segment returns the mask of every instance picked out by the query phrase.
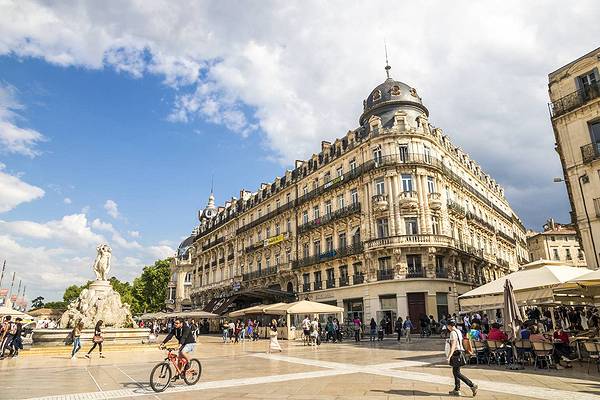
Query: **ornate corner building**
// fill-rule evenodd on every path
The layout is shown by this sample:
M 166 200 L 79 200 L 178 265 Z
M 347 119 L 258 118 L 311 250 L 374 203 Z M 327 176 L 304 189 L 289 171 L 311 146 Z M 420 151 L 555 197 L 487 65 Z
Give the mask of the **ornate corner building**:
M 365 101 L 358 128 L 331 143 L 322 141 L 321 152 L 304 161 L 296 161 L 295 168 L 253 192 L 242 190 L 238 198 L 232 198 L 220 207 L 215 207 L 212 192 L 207 208 L 199 213 L 200 224 L 196 233 L 186 240 L 173 267 L 177 279 L 173 283 L 176 308 L 181 284 L 190 273 L 189 301 L 193 307 L 220 313 L 262 302 L 308 299 L 344 307 L 348 316 L 358 316 L 363 319 L 403 316 L 438 315 L 457 311 L 457 296 L 509 272 L 528 260 L 525 229 L 505 198 L 503 189 L 440 130 L 429 123 L 429 112 L 414 88 L 389 78 L 373 89 Z

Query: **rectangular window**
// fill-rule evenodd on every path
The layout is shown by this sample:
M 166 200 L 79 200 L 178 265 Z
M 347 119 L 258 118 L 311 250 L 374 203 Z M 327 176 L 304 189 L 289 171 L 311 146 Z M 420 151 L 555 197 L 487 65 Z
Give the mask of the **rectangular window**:
M 258 212 L 258 217 L 259 219 L 262 215 L 262 209 L 259 209 Z
M 266 238 L 269 238 L 271 236 L 270 233 L 270 227 L 267 227 L 266 230 Z
M 303 195 L 309 194 L 308 193 L 308 186 L 304 186 L 303 189 Z
M 343 193 L 342 195 L 337 196 L 337 209 L 343 209 L 345 205 L 344 197 Z
M 438 322 L 440 320 L 442 316 L 444 316 L 449 315 L 448 304 L 448 293 L 444 292 L 436 292 L 437 314 L 438 312 L 437 318 Z
M 360 262 L 353 264 L 354 274 L 357 275 L 361 275 L 362 273 L 362 263 Z
M 321 275 L 321 271 L 318 271 L 314 272 L 314 278 L 315 282 L 321 282 L 322 280 Z
M 345 248 L 347 245 L 346 237 L 346 233 L 340 233 L 338 236 L 338 248 Z
M 337 177 L 339 177 L 343 176 L 343 166 L 339 166 L 341 167 L 337 168 L 336 173 Z
M 320 210 L 318 205 L 313 207 L 313 219 L 316 219 L 320 217 Z
M 275 227 L 275 235 L 280 235 L 281 231 L 280 226 L 278 223 Z
M 257 233 L 257 240 L 259 243 L 262 239 L 262 232 L 260 229 Z
M 389 270 L 391 267 L 391 257 L 387 256 L 388 257 L 382 257 L 378 258 L 379 271 L 380 270 Z
M 436 255 L 435 257 L 436 267 L 436 271 L 443 271 L 445 270 L 444 261 L 444 256 L 440 255 Z
M 356 168 L 356 163 L 355 159 L 351 159 L 349 163 L 349 167 L 350 171 L 354 171 Z
M 316 240 L 318 241 L 314 241 L 314 252 L 313 254 L 317 256 L 321 254 L 321 244 L 320 240 Z
M 435 182 L 434 177 L 430 176 L 427 176 L 427 183 L 428 193 L 435 193 L 436 191 Z
M 404 163 L 408 161 L 408 145 L 404 144 L 400 145 L 399 146 L 399 158 L 400 162 Z
M 327 279 L 329 282 L 333 282 L 335 278 L 334 277 L 334 269 L 332 268 L 326 269 Z
M 570 249 L 566 248 L 568 249 L 565 249 L 566 253 L 566 259 L 568 260 L 572 260 L 571 252 Z
M 308 211 L 304 210 L 306 211 L 303 211 L 302 218 L 303 224 L 304 224 L 308 223 L 309 219 L 308 215 Z
M 358 199 L 358 193 L 357 189 L 352 189 L 351 192 L 351 196 L 352 204 L 357 204 L 359 200 Z
M 416 217 L 406 217 L 405 220 L 405 230 L 407 235 L 417 235 L 418 233 L 418 221 Z
M 309 256 L 309 244 L 307 243 L 306 242 L 303 246 L 303 258 L 308 258 Z
M 422 274 L 422 270 L 421 255 L 407 255 L 407 270 L 409 275 L 417 275 Z
M 385 194 L 385 184 L 383 176 L 382 178 L 375 179 L 374 187 L 375 185 L 375 192 L 377 195 L 381 195 Z
M 331 175 L 330 172 L 326 172 L 328 173 L 325 173 L 324 178 L 324 183 L 328 183 L 331 179 Z
M 310 278 L 309 273 L 304 273 L 303 276 L 303 282 L 305 286 L 310 284 Z
M 333 251 L 333 238 L 330 236 L 325 238 L 326 252 L 328 253 Z
M 583 260 L 584 258 L 584 254 L 582 250 L 580 249 L 578 249 L 578 258 L 579 260 Z
M 382 152 L 380 148 L 377 148 L 373 150 L 373 160 L 374 160 L 376 164 L 380 164 L 382 161 Z
M 287 194 L 286 195 L 286 201 L 288 204 L 291 200 L 291 194 L 289 193 Z
M 280 207 L 280 201 L 278 198 L 276 201 L 276 209 L 279 209 Z
M 381 218 L 376 220 L 377 230 L 377 237 L 380 238 L 384 238 L 388 236 L 389 235 L 388 228 L 388 219 L 386 218 Z
M 330 200 L 328 200 L 325 204 L 325 213 L 326 215 L 330 215 L 332 211 L 332 204 Z
M 413 175 L 403 174 L 401 175 L 402 183 L 402 188 L 404 192 L 409 192 L 413 191 L 412 176 Z
M 582 88 L 584 88 L 584 89 L 597 83 L 597 78 L 594 72 L 595 71 L 590 71 L 590 72 L 584 75 L 578 77 L 579 82 Z
M 266 213 L 269 214 L 270 212 L 270 205 L 267 205 L 266 208 Z
M 432 234 L 437 235 L 441 234 L 440 233 L 440 228 L 439 217 L 435 216 L 433 216 L 431 217 L 432 225 Z
M 287 232 L 291 232 L 291 220 L 289 219 L 287 219 L 286 224 Z
M 592 142 L 597 144 L 600 143 L 600 122 L 595 122 L 597 123 L 590 124 L 590 133 Z
M 431 163 L 431 148 L 427 146 L 424 146 L 424 161 L 427 163 Z
M 339 273 L 341 278 L 344 278 L 348 277 L 348 267 L 345 265 L 343 265 L 339 267 Z
M 553 250 L 552 248 L 553 254 L 554 261 L 555 260 L 559 260 L 559 256 L 558 249 L 554 248 Z

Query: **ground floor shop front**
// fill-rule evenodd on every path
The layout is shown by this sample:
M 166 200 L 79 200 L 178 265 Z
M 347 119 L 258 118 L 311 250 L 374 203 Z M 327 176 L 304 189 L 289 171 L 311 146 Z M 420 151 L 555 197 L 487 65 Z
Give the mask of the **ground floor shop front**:
M 373 317 L 378 325 L 382 320 L 391 321 L 384 326 L 387 334 L 392 333 L 394 326 L 394 322 L 399 315 L 404 321 L 409 315 L 418 331 L 420 317 L 433 315 L 437 322 L 442 315 L 458 313 L 458 306 L 457 297 L 471 289 L 471 286 L 447 280 L 418 280 L 399 280 L 379 281 L 303 294 L 310 300 L 338 306 L 344 308 L 344 319 L 349 320 L 360 319 L 363 324 L 368 324 Z

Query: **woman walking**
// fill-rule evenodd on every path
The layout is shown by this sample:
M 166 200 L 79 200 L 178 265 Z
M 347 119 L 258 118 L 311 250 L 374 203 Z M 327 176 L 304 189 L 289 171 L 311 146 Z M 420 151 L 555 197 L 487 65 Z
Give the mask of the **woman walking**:
M 462 342 L 463 338 L 460 330 L 456 328 L 454 320 L 448 323 L 448 328 L 450 332 L 448 351 L 447 357 L 448 363 L 452 368 L 453 377 L 455 382 L 454 389 L 449 392 L 449 396 L 454 396 L 461 397 L 460 388 L 461 381 L 463 382 L 471 389 L 473 397 L 477 395 L 478 386 L 461 373 L 460 369 L 463 364 L 463 356 L 464 350 Z
M 269 354 L 275 350 L 282 352 L 282 349 L 278 342 L 277 337 L 278 334 L 277 329 L 277 323 L 275 319 L 273 319 L 269 330 L 269 334 L 270 340 L 269 344 L 268 353 Z
M 373 317 L 370 322 L 370 340 L 371 342 L 375 341 L 375 339 L 377 332 L 377 326 L 376 322 Z
M 77 324 L 73 329 L 72 331 L 73 347 L 71 355 L 71 359 L 76 359 L 76 354 L 81 348 L 81 340 L 80 342 L 81 330 L 82 332 L 84 325 L 81 321 L 77 323 Z
M 99 357 L 101 358 L 105 358 L 102 353 L 102 343 L 104 339 L 102 333 L 101 329 L 103 322 L 102 320 L 99 320 L 96 324 L 94 332 L 93 340 L 94 344 L 93 345 L 85 356 L 85 357 L 89 359 L 90 357 L 91 352 L 98 346 L 99 350 Z

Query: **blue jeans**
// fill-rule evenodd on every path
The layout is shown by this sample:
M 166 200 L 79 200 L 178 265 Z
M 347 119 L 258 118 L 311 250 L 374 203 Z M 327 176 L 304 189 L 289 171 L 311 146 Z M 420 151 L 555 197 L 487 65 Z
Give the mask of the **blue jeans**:
M 73 347 L 71 356 L 73 357 L 80 349 L 81 348 L 81 344 L 80 337 L 75 337 L 73 340 Z
M 228 329 L 223 329 L 223 342 L 226 342 L 228 338 L 229 334 L 228 335 L 229 331 Z

